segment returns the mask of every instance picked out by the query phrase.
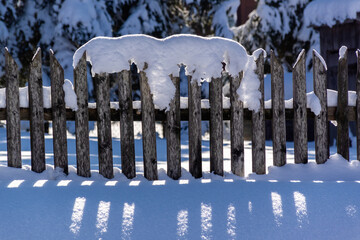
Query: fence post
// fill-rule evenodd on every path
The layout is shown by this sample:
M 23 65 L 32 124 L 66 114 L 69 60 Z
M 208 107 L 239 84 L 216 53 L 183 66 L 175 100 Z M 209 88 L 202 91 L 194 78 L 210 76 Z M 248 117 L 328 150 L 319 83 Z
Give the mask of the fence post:
M 166 114 L 166 129 L 165 134 L 166 132 L 167 150 L 167 175 L 173 179 L 179 179 L 181 176 L 181 151 L 180 132 L 181 128 L 180 107 L 180 77 L 174 77 L 171 75 L 170 77 L 175 87 L 175 94 L 170 104 L 170 108 Z
M 141 71 L 140 74 L 140 79 L 141 101 L 142 123 L 143 147 L 144 174 L 145 178 L 149 180 L 158 180 L 157 163 L 156 140 L 155 121 L 155 109 L 153 99 L 148 81 L 145 72 Z
M 298 57 L 297 61 L 293 67 L 293 99 L 294 121 L 294 126 L 293 130 L 294 134 L 294 155 L 295 163 L 302 163 L 304 164 L 308 162 L 308 156 L 307 149 L 308 151 L 307 143 L 308 145 L 307 136 L 307 107 L 306 84 L 306 69 L 305 50 L 302 50 Z
M 356 52 L 357 60 L 357 75 L 356 73 L 357 79 L 357 85 L 356 83 L 357 91 L 357 99 L 356 104 L 357 114 L 356 118 L 357 130 L 356 136 L 357 134 L 357 159 L 360 160 L 360 51 L 359 48 Z
M 348 67 L 347 62 L 348 52 L 346 48 L 343 56 L 340 56 L 339 60 L 338 69 L 338 102 L 336 114 L 337 118 L 337 153 L 341 155 L 346 159 L 349 160 L 349 127 L 347 115 L 348 113 Z
M 264 52 L 262 52 L 256 60 L 256 73 L 259 79 L 260 83 L 259 90 L 261 94 L 260 105 L 258 112 L 252 111 L 252 171 L 258 174 L 266 174 L 265 143 L 265 130 L 264 95 Z
M 315 135 L 315 147 L 316 161 L 318 164 L 325 163 L 329 157 L 329 152 L 328 129 L 328 121 L 327 98 L 327 71 L 319 56 L 315 50 L 313 50 L 313 65 L 314 93 L 318 98 L 320 102 L 321 108 L 320 114 L 316 116 L 314 121 Z
M 227 77 L 227 73 L 222 72 L 222 78 L 213 78 L 209 84 L 209 92 L 210 114 L 210 172 L 214 172 L 215 174 L 223 176 L 223 108 L 222 97 L 223 99 L 222 92 L 222 80 Z
M 124 70 L 119 74 L 115 74 L 119 85 L 119 99 L 120 121 L 121 149 L 121 163 L 122 173 L 129 179 L 136 177 L 135 158 L 134 135 L 133 119 L 132 92 L 132 85 L 131 72 L 128 70 Z
M 41 50 L 39 47 L 36 52 L 30 65 L 30 74 L 28 86 L 29 96 L 30 120 L 30 129 L 31 151 L 31 160 L 32 170 L 39 173 L 45 170 L 46 167 L 45 162 L 45 153 L 44 130 L 44 121 L 43 98 L 41 60 Z
M 95 74 L 96 98 L 97 117 L 98 139 L 98 144 L 99 166 L 99 173 L 105 177 L 110 179 L 113 178 L 113 167 L 112 144 L 111 128 L 110 107 L 109 76 L 107 73 Z
M 68 168 L 67 145 L 66 118 L 66 113 L 65 94 L 63 89 L 64 79 L 64 71 L 63 69 L 55 57 L 54 52 L 50 49 L 50 68 L 51 90 L 52 116 L 53 128 L 53 136 L 54 163 L 54 168 L 58 167 L 62 168 L 65 174 L 68 174 Z
M 5 58 L 6 80 L 6 117 L 7 145 L 8 167 L 14 167 L 21 168 L 22 164 L 21 157 L 21 144 L 20 121 L 20 116 L 19 93 L 19 82 L 18 73 L 19 75 L 18 67 L 16 63 L 10 54 L 7 48 L 5 48 Z
M 230 119 L 231 137 L 231 171 L 236 175 L 243 177 L 244 175 L 244 138 L 243 134 L 244 122 L 244 116 L 243 103 L 240 99 L 236 91 L 240 86 L 243 76 L 243 72 L 240 72 L 238 76 L 232 77 L 230 84 L 230 99 L 231 103 L 230 108 L 231 115 Z
M 284 91 L 284 71 L 282 66 L 276 57 L 273 51 L 271 51 L 271 85 L 272 107 L 272 121 L 273 155 L 273 162 L 274 166 L 282 166 L 286 164 L 286 129 L 285 114 Z
M 76 149 L 77 171 L 77 175 L 84 177 L 91 177 L 90 164 L 89 141 L 89 126 L 88 121 L 89 117 L 88 108 L 88 95 L 87 76 L 86 55 L 85 51 L 74 70 L 74 84 L 75 90 L 77 97 L 77 101 L 78 109 L 75 113 L 75 122 L 76 132 L 75 130 L 76 138 Z
M 202 166 L 201 145 L 201 141 L 202 137 L 201 132 L 201 88 L 199 85 L 197 79 L 193 80 L 191 76 L 188 76 L 188 89 L 189 93 L 188 95 L 189 121 L 188 126 L 189 126 L 188 130 L 189 140 L 189 170 L 193 177 L 198 178 L 202 178 Z

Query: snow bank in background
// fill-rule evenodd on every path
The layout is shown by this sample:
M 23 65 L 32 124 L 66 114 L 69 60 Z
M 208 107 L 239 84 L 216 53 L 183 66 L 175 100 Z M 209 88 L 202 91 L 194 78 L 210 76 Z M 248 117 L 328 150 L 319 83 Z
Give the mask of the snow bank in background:
M 63 89 L 65 93 L 65 102 L 67 107 L 73 109 L 71 110 L 75 111 L 78 109 L 77 102 L 77 97 L 75 92 L 74 91 L 73 86 L 70 80 L 66 79 L 63 86 Z M 29 101 L 28 88 L 27 86 L 25 87 L 19 88 L 19 92 L 20 108 L 29 108 Z M 44 108 L 50 108 L 52 107 L 51 102 L 51 87 L 43 86 L 43 104 Z M 1 88 L 0 91 L 0 108 L 6 108 L 6 88 Z
M 199 82 L 203 80 L 209 81 L 213 77 L 221 77 L 222 67 L 222 61 L 226 64 L 226 71 L 233 76 L 237 76 L 240 71 L 244 71 L 244 78 L 239 91 L 246 95 L 240 94 L 248 107 L 254 110 L 258 110 L 260 94 L 258 90 L 259 82 L 254 70 L 254 58 L 247 55 L 246 50 L 238 43 L 234 41 L 218 37 L 208 38 L 190 35 L 176 35 L 163 39 L 158 39 L 144 35 L 129 35 L 117 38 L 101 37 L 96 37 L 85 44 L 76 51 L 73 57 L 73 67 L 75 67 L 84 52 L 87 51 L 87 60 L 92 64 L 92 74 L 121 72 L 120 71 L 129 69 L 129 62 L 133 62 L 137 64 L 139 69 L 146 72 L 149 82 L 150 88 L 154 98 L 154 103 L 162 109 L 166 109 L 174 95 L 176 89 L 168 75 L 179 76 L 179 64 L 184 64 L 186 67 L 186 74 L 192 75 L 194 80 Z
M 336 107 L 337 105 L 338 92 L 335 90 L 327 89 L 327 101 L 328 107 Z M 355 105 L 356 107 L 356 97 L 357 99 L 356 92 L 354 91 L 348 91 L 348 106 L 354 107 Z
M 360 7 L 359 0 L 341 0 L 343 1 L 335 0 L 316 0 L 309 3 L 304 12 L 305 25 L 313 25 L 317 26 L 326 25 L 330 27 L 338 23 L 341 23 L 348 19 L 356 19 L 357 12 L 360 12 Z

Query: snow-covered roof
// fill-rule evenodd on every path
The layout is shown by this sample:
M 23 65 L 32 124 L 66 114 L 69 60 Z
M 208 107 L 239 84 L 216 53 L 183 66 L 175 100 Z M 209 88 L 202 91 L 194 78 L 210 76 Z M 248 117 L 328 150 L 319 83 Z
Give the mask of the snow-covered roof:
M 330 27 L 334 26 L 336 24 L 342 23 L 347 20 L 355 20 L 357 17 L 357 12 L 360 12 L 360 1 L 358 0 L 316 0 L 308 4 L 305 10 L 304 15 L 305 23 L 306 25 L 321 26 L 326 25 Z

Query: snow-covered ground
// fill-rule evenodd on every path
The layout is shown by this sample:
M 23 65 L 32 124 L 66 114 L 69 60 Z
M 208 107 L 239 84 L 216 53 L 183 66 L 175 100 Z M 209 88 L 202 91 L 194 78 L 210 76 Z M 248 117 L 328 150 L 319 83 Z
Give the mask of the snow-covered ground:
M 320 165 L 314 164 L 314 143 L 309 143 L 309 153 L 310 163 L 306 165 L 293 165 L 293 143 L 287 143 L 287 155 L 289 164 L 283 167 L 270 167 L 268 175 L 259 176 L 251 174 L 246 178 L 237 177 L 230 173 L 230 141 L 224 140 L 224 166 L 226 173 L 224 177 L 216 176 L 209 173 L 209 141 L 203 140 L 203 168 L 205 172 L 203 179 L 194 179 L 188 172 L 188 143 L 186 133 L 182 135 L 182 157 L 183 177 L 177 182 L 166 177 L 166 141 L 157 137 L 159 181 L 150 182 L 142 177 L 142 152 L 141 139 L 137 137 L 135 146 L 138 177 L 131 180 L 126 179 L 120 172 L 120 142 L 118 137 L 113 138 L 115 178 L 110 180 L 104 178 L 97 173 L 97 145 L 96 136 L 91 137 L 90 142 L 92 177 L 88 179 L 76 176 L 75 168 L 75 137 L 68 134 L 68 145 L 70 172 L 69 176 L 64 176 L 61 172 L 53 170 L 52 139 L 51 135 L 46 135 L 46 148 L 47 170 L 41 174 L 30 172 L 30 141 L 28 132 L 22 131 L 22 154 L 24 167 L 20 169 L 6 168 L 6 130 L 0 127 L 0 239 L 358 239 L 360 232 L 358 225 L 360 218 L 360 163 L 356 160 L 356 149 L 351 147 L 350 163 L 334 154 L 327 163 Z M 250 173 L 251 159 L 251 142 L 245 142 L 246 172 Z M 271 142 L 266 142 L 267 164 L 271 165 L 272 159 Z M 331 147 L 331 154 L 335 153 L 336 149 Z M 114 132 L 119 130 L 114 126 Z

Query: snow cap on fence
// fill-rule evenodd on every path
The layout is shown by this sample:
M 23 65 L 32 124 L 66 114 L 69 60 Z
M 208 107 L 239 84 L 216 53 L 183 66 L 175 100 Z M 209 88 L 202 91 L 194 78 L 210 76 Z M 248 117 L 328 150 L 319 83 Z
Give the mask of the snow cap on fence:
M 179 76 L 179 64 L 184 64 L 186 67 L 186 74 L 192 75 L 192 79 L 199 82 L 204 81 L 210 81 L 212 77 L 216 78 L 221 77 L 222 67 L 225 62 L 225 70 L 233 76 L 238 75 L 240 71 L 244 71 L 244 77 L 241 89 L 248 89 L 243 92 L 243 99 L 248 107 L 253 110 L 257 110 L 259 105 L 258 101 L 260 94 L 258 90 L 259 82 L 254 71 L 254 57 L 248 56 L 244 47 L 237 42 L 227 39 L 216 37 L 207 38 L 191 35 L 176 35 L 163 39 L 159 39 L 145 35 L 129 35 L 116 38 L 104 37 L 97 37 L 91 40 L 79 48 L 75 53 L 73 57 L 73 65 L 74 69 L 85 50 L 87 54 L 87 60 L 92 66 L 92 74 L 109 73 L 121 72 L 123 70 L 129 70 L 129 64 L 133 63 L 137 64 L 139 71 L 145 71 L 148 78 L 155 105 L 162 109 L 168 108 L 169 104 L 175 93 L 175 88 L 169 76 L 170 75 Z

